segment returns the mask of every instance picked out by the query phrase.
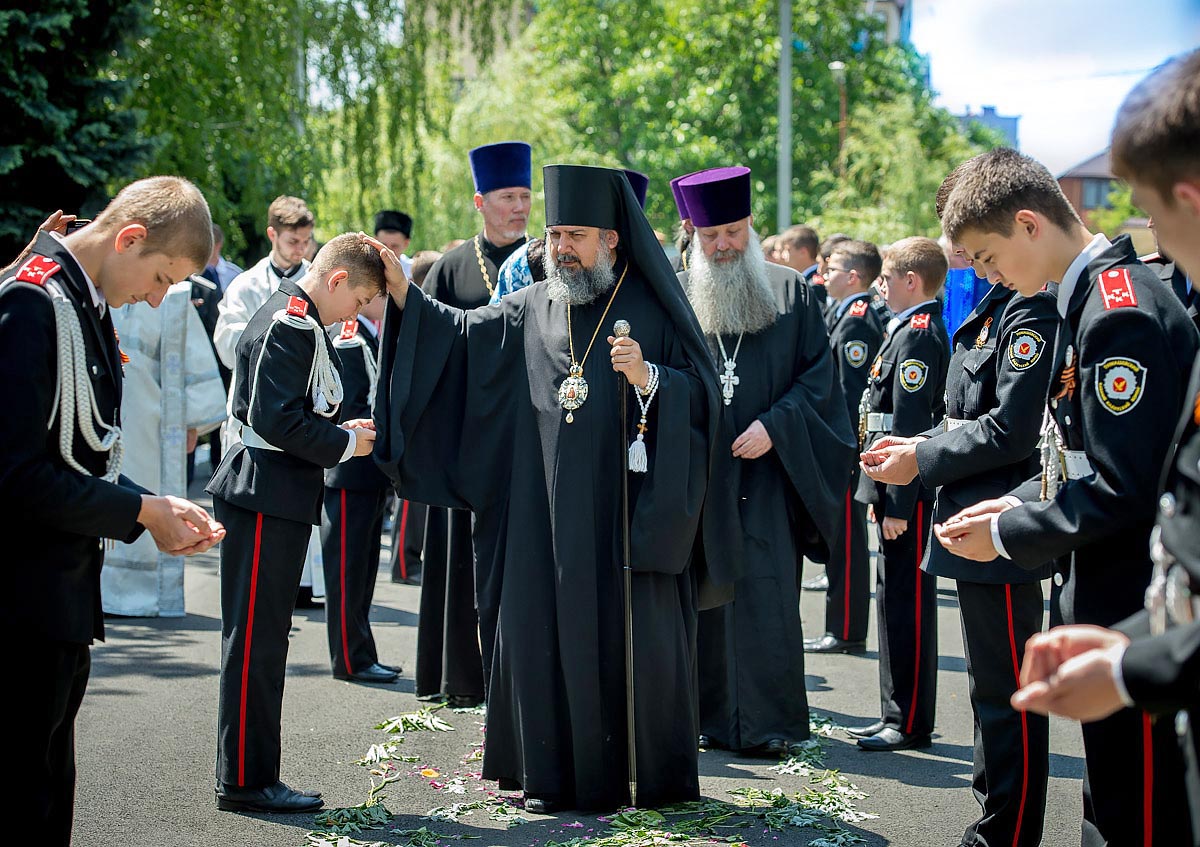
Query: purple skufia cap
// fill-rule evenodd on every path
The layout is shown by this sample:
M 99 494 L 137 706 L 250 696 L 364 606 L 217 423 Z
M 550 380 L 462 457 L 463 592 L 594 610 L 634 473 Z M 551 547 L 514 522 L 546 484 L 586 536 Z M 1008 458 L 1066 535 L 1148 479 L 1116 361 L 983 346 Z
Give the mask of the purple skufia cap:
M 649 177 L 645 174 L 631 169 L 624 169 L 625 174 L 641 207 L 644 209 L 649 181 Z
M 476 191 L 481 194 L 502 188 L 522 187 L 529 188 L 531 184 L 531 146 L 524 142 L 510 141 L 484 145 L 471 149 L 468 154 Z
M 686 176 L 679 181 L 677 189 L 693 225 L 698 228 L 723 225 L 748 217 L 751 213 L 751 201 L 750 168 L 739 166 L 710 169 Z
M 679 215 L 680 220 L 687 220 L 689 215 L 683 194 L 679 187 L 680 182 L 690 176 L 694 175 L 695 172 L 676 177 L 671 180 L 670 184 Z

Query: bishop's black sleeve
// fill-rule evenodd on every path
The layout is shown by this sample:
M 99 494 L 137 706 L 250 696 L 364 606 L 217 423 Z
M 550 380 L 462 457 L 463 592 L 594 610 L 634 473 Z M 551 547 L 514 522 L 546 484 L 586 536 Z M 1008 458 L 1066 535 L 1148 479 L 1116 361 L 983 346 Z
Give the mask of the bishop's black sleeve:
M 892 371 L 893 420 L 890 434 L 901 437 L 916 436 L 928 430 L 936 423 L 934 410 L 939 400 L 937 392 L 944 383 L 937 370 L 946 368 L 944 352 L 934 333 L 940 331 L 936 329 L 915 330 L 909 326 L 897 340 L 896 366 Z M 886 485 L 882 516 L 911 520 L 920 490 L 920 479 L 915 479 L 907 485 Z
M 1084 423 L 1087 455 L 1095 472 L 1087 477 L 1063 482 L 1053 500 L 1026 504 L 1000 514 L 998 525 L 1002 542 L 1014 562 L 1030 568 L 1120 532 L 1132 524 L 1153 520 L 1158 499 L 1158 479 L 1182 404 L 1186 375 L 1180 373 L 1156 315 L 1139 309 L 1125 308 L 1109 311 L 1095 317 L 1080 342 L 1078 390 Z M 1133 406 L 1116 415 L 1098 397 L 1098 366 L 1115 357 L 1135 360 L 1141 368 L 1141 396 Z
M 793 486 L 827 541 L 834 539 L 858 441 L 846 413 L 846 402 L 836 376 L 830 344 L 818 309 L 810 300 L 803 313 L 800 339 L 794 352 L 794 383 L 769 409 L 757 417 L 770 436 L 776 452 Z
M 308 401 L 310 373 L 316 344 L 326 344 L 323 332 L 290 326 L 286 321 L 275 321 L 262 339 L 250 378 L 254 381 L 251 387 L 246 422 L 260 437 L 289 454 L 325 468 L 336 467 L 346 451 L 350 434 L 332 421 L 313 412 Z
M 499 304 L 465 312 L 434 301 L 412 285 L 403 312 L 389 299 L 383 330 L 375 408 L 377 434 L 373 456 L 403 498 L 432 505 L 479 511 L 502 502 L 508 493 L 514 425 L 513 374 L 525 374 L 523 339 L 523 298 L 507 297 Z
M 917 444 L 916 456 L 920 477 L 927 487 L 933 488 L 1027 459 L 1037 447 L 1052 366 L 1054 337 L 1058 322 L 1054 298 L 1036 294 L 1033 298 L 1015 297 L 1006 307 L 1001 320 L 1000 335 L 993 360 L 984 366 L 996 369 L 995 403 L 988 411 L 970 423 Z
M 19 401 L 22 407 L 0 417 L 0 508 L 8 514 L 28 515 L 31 530 L 67 532 L 89 537 L 118 539 L 131 544 L 144 529 L 137 521 L 143 488 L 112 483 L 68 469 L 57 457 L 58 424 L 49 425 L 55 414 L 58 353 L 55 315 L 49 298 L 43 293 L 18 284 L 0 299 L 0 382 L 9 396 Z

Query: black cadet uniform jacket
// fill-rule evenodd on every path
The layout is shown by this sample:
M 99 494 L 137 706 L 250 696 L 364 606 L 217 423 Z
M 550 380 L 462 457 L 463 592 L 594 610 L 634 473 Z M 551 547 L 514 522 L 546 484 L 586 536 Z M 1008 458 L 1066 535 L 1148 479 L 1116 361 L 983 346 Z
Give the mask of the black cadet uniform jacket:
M 356 319 L 335 325 L 329 332 L 341 359 L 343 384 L 343 399 L 337 419 L 339 423 L 357 419 L 372 419 L 373 413 L 370 401 L 377 373 L 378 339 Z M 370 455 L 350 458 L 325 472 L 325 485 L 330 488 L 363 491 L 380 491 L 389 488 L 390 482 Z
M 875 311 L 870 308 L 870 294 L 865 292 L 847 298 L 850 302 L 838 315 L 839 303 L 832 300 L 825 316 L 834 362 L 847 406 L 849 420 L 854 431 L 858 431 L 859 405 L 867 385 L 870 367 L 882 344 L 883 327 Z
M 54 307 L 45 285 L 57 283 L 74 308 L 82 330 L 84 359 L 96 408 L 105 424 L 119 426 L 123 376 L 120 351 L 109 311 L 102 316 L 93 303 L 84 272 L 64 245 L 48 234 L 39 233 L 32 253 L 10 275 L 0 302 L 0 385 L 20 406 L 0 416 L 0 527 L 5 543 L 7 605 L 3 613 L 5 631 L 21 638 L 87 644 L 104 637 L 100 584 L 104 537 L 132 543 L 144 529 L 137 521 L 143 489 L 121 475 L 116 483 L 102 481 L 109 454 L 91 450 L 80 435 L 77 413 L 71 421 L 74 459 L 92 475 L 86 475 L 66 465 L 59 448 L 58 383 L 59 352 Z
M 1013 492 L 1025 504 L 1000 514 L 998 524 L 1001 541 L 1014 562 L 1026 568 L 1039 568 L 1046 559 L 1070 555 L 1069 585 L 1060 603 L 1065 620 L 1111 625 L 1139 609 L 1152 573 L 1148 540 L 1155 517 L 1160 472 L 1183 404 L 1187 381 L 1200 341 L 1177 298 L 1135 254 L 1126 235 L 1092 259 L 1078 279 L 1058 334 L 1049 392 L 1051 411 L 1064 440 L 1064 450 L 1084 451 L 1093 471 L 1075 480 L 1064 479 L 1054 499 L 1040 502 L 1041 480 L 1035 477 Z M 1076 577 L 1075 561 L 1085 563 L 1077 573 L 1087 574 L 1082 583 Z
M 1029 297 L 1024 297 L 996 284 L 955 332 L 953 354 L 946 382 L 946 422 L 923 434 L 930 438 L 916 446 L 916 456 L 920 478 L 926 486 L 938 488 L 935 523 L 981 501 L 1001 497 L 1039 471 L 1037 447 L 1053 359 L 1053 348 L 1059 317 L 1056 308 L 1057 284 Z M 986 563 L 964 560 L 935 543 L 929 545 L 925 568 L 931 574 L 981 583 L 1028 583 L 1050 576 L 1051 563 L 1027 570 L 1002 557 Z
M 944 393 L 950 353 L 940 302 L 933 301 L 901 321 L 884 340 L 869 373 L 865 411 L 893 415 L 891 429 L 867 427 L 862 442 L 865 448 L 884 435 L 915 436 L 925 432 L 945 415 Z M 860 502 L 876 505 L 876 516 L 911 520 L 917 500 L 933 501 L 934 491 L 917 480 L 903 486 L 880 484 L 861 474 L 855 498 Z
M 1161 254 L 1156 253 L 1142 258 L 1142 261 L 1152 268 L 1162 281 L 1170 286 L 1187 311 L 1189 317 L 1195 326 L 1200 330 L 1200 291 L 1194 285 L 1189 291 L 1187 277 L 1183 270 L 1177 264 Z
M 233 417 L 279 450 L 251 447 L 239 442 L 225 455 L 206 491 L 244 509 L 298 522 L 320 525 L 325 469 L 336 466 L 347 448 L 349 434 L 334 423 L 335 419 L 316 414 L 309 384 L 316 343 L 326 344 L 332 365 L 341 373 L 339 356 L 326 332 L 297 328 L 273 318 L 275 313 L 288 308 L 291 298 L 301 298 L 307 305 L 307 314 L 320 322 L 320 317 L 310 298 L 293 281 L 286 279 L 249 321 L 237 345 L 232 407 Z

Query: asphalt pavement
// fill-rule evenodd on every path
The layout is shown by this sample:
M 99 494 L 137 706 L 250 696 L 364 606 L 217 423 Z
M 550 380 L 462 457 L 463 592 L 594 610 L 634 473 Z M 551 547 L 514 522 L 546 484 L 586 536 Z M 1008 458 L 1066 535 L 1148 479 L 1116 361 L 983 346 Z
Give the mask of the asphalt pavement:
M 212 553 L 187 560 L 186 617 L 173 619 L 107 619 L 108 642 L 94 646 L 92 677 L 77 725 L 78 782 L 73 843 L 79 847 L 139 847 L 240 845 L 302 847 L 314 825 L 313 815 L 236 814 L 216 810 L 213 794 L 220 635 L 218 558 Z M 368 769 L 354 763 L 388 735 L 373 727 L 388 718 L 420 709 L 413 687 L 419 588 L 391 583 L 385 566 L 378 577 L 372 619 L 382 661 L 405 668 L 398 684 L 372 685 L 336 681 L 330 673 L 324 609 L 298 610 L 294 617 L 283 710 L 282 779 L 295 787 L 320 789 L 329 809 L 364 803 L 371 785 Z M 964 827 L 979 813 L 971 791 L 972 725 L 956 598 L 952 583 L 942 580 L 938 596 L 939 667 L 937 727 L 931 749 L 887 754 L 861 752 L 844 732 L 835 729 L 823 741 L 824 767 L 836 770 L 867 796 L 853 800 L 857 810 L 879 816 L 843 826 L 872 846 L 956 847 Z M 479 837 L 472 844 L 542 847 L 576 838 L 600 838 L 611 825 L 594 815 L 522 816 L 527 822 L 511 827 L 493 817 L 495 784 L 480 781 L 470 752 L 483 740 L 482 715 L 437 711 L 456 731 L 408 732 L 398 752 L 420 760 L 400 765 L 405 775 L 385 789 L 387 808 L 396 815 L 389 825 L 354 837 L 389 844 L 420 844 L 404 832 L 424 828 L 439 835 Z M 878 718 L 878 680 L 874 626 L 864 656 L 808 656 L 805 670 L 813 713 L 843 727 L 869 723 Z M 1083 758 L 1078 725 L 1056 719 L 1051 726 L 1050 786 L 1043 845 L 1059 847 L 1079 844 Z M 802 791 L 805 778 L 771 772 L 771 762 L 712 751 L 700 755 L 701 791 L 706 798 L 730 800 L 737 789 Z M 753 827 L 720 831 L 761 847 L 808 845 L 823 834 L 808 827 L 769 831 L 758 821 Z M 805 592 L 801 603 L 806 635 L 820 635 L 824 594 Z M 425 819 L 430 809 L 483 800 L 492 805 L 471 810 L 456 823 Z

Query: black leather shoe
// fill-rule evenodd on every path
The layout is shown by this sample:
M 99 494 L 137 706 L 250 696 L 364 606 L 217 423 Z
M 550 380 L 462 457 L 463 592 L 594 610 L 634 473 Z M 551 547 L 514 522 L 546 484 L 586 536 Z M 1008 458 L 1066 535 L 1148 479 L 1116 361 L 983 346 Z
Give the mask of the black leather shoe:
M 864 738 L 873 736 L 880 732 L 885 726 L 884 721 L 880 720 L 872 724 L 866 726 L 854 728 L 848 728 L 847 733 L 853 737 L 858 738 Z
M 378 662 L 377 663 L 378 667 L 380 667 L 386 670 L 393 672 L 398 675 L 402 673 L 403 671 L 402 667 L 398 665 L 394 666 Z
M 216 800 L 218 809 L 227 811 L 269 812 L 278 813 L 302 813 L 314 811 L 323 806 L 323 801 L 318 797 L 294 791 L 281 782 L 277 782 L 264 788 L 254 789 L 239 788 L 221 785 L 216 789 Z
M 484 703 L 483 698 L 471 695 L 447 695 L 446 702 L 450 708 L 455 709 L 476 708 Z
M 755 755 L 766 757 L 786 758 L 788 755 L 789 745 L 783 738 L 772 739 L 756 748 L 752 751 L 748 751 Z
M 296 789 L 292 788 L 281 781 L 280 784 L 297 794 L 314 798 L 321 798 L 323 794 L 319 791 L 317 791 L 302 789 Z
M 710 737 L 705 734 L 700 734 L 698 737 L 698 747 L 702 749 L 711 749 L 713 746 Z
M 343 680 L 373 683 L 392 683 L 399 677 L 397 673 L 376 663 L 355 673 L 349 674 L 334 674 L 335 678 Z
M 803 643 L 803 650 L 807 653 L 862 653 L 865 649 L 865 641 L 847 641 L 827 633 L 819 638 L 813 639 L 805 639 Z
M 895 751 L 907 749 L 926 748 L 931 747 L 931 739 L 929 735 L 917 734 L 906 734 L 892 727 L 885 727 L 873 736 L 858 739 L 857 744 L 861 749 L 869 751 Z
M 534 797 L 525 795 L 524 806 L 525 811 L 534 814 L 553 814 L 559 811 L 562 807 L 558 801 L 547 798 Z
M 827 591 L 829 587 L 828 577 L 826 573 L 821 574 L 808 580 L 803 581 L 800 586 L 802 590 L 809 591 Z

